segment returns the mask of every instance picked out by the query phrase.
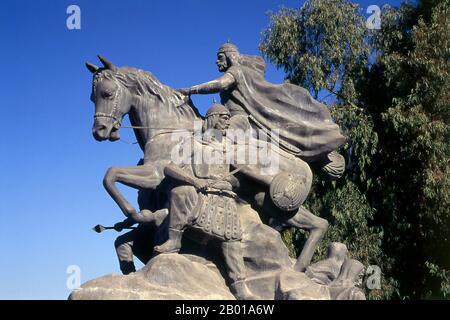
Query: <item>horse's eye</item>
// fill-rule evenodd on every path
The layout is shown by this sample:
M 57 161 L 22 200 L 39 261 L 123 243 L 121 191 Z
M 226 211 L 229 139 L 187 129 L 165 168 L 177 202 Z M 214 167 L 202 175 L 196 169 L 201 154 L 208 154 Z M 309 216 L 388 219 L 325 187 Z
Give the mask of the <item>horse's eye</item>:
M 113 93 L 109 91 L 105 91 L 103 92 L 102 93 L 102 97 L 106 99 L 109 98 L 111 98 L 113 95 Z

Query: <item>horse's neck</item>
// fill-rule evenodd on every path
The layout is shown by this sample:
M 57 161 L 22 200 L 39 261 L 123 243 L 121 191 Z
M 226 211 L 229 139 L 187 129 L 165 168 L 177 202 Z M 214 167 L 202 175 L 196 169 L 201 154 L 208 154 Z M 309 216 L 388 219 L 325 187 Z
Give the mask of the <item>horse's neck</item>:
M 144 151 L 146 143 L 154 136 L 163 132 L 176 132 L 187 129 L 192 130 L 194 125 L 194 121 L 200 120 L 192 109 L 188 106 L 175 107 L 169 104 L 163 104 L 160 102 L 155 105 L 151 105 L 151 101 L 137 95 L 133 100 L 133 103 L 129 115 L 132 126 L 143 127 L 135 130 L 135 134 L 141 148 Z

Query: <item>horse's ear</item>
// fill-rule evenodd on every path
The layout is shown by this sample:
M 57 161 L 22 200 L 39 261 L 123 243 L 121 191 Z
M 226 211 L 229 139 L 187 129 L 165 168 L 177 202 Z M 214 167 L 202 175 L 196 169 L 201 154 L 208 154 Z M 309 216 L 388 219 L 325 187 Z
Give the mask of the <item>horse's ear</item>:
M 117 70 L 116 66 L 110 61 L 104 57 L 99 55 L 98 56 L 99 60 L 101 61 L 105 68 L 110 70 L 115 71 Z
M 90 72 L 95 73 L 97 72 L 99 68 L 93 64 L 92 64 L 88 62 L 87 61 L 86 66 L 87 68 Z

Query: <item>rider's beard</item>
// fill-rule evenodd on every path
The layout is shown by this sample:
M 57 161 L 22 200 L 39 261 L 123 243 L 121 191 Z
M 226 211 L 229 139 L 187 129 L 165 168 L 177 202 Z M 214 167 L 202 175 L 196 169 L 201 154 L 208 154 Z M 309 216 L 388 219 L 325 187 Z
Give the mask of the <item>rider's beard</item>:
M 218 67 L 219 72 L 225 72 L 228 68 L 228 64 L 225 62 L 221 63 L 220 63 L 217 65 Z

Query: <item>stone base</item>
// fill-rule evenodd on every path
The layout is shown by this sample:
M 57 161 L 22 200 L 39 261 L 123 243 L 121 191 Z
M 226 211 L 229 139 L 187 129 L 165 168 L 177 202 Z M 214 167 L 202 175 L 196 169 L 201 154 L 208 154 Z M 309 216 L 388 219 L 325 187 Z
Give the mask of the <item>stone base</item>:
M 250 290 L 257 298 L 267 300 L 319 300 L 342 299 L 363 299 L 364 295 L 361 290 L 353 286 L 352 278 L 354 273 L 359 273 L 360 266 L 354 261 L 348 260 L 348 267 L 340 269 L 345 256 L 335 264 L 333 260 L 335 256 L 333 249 L 328 259 L 313 265 L 305 273 L 294 271 L 294 260 L 289 257 L 287 249 L 282 240 L 279 232 L 263 224 L 254 210 L 247 206 L 241 206 L 240 211 L 243 233 L 242 246 L 247 278 L 246 282 Z M 134 300 L 161 300 L 165 299 L 176 300 L 235 300 L 225 280 L 225 266 L 216 247 L 198 239 L 186 237 L 183 241 L 184 253 L 178 254 L 161 254 L 151 259 L 141 270 L 129 275 L 108 275 L 89 281 L 71 293 L 69 300 L 109 300 L 113 299 Z

